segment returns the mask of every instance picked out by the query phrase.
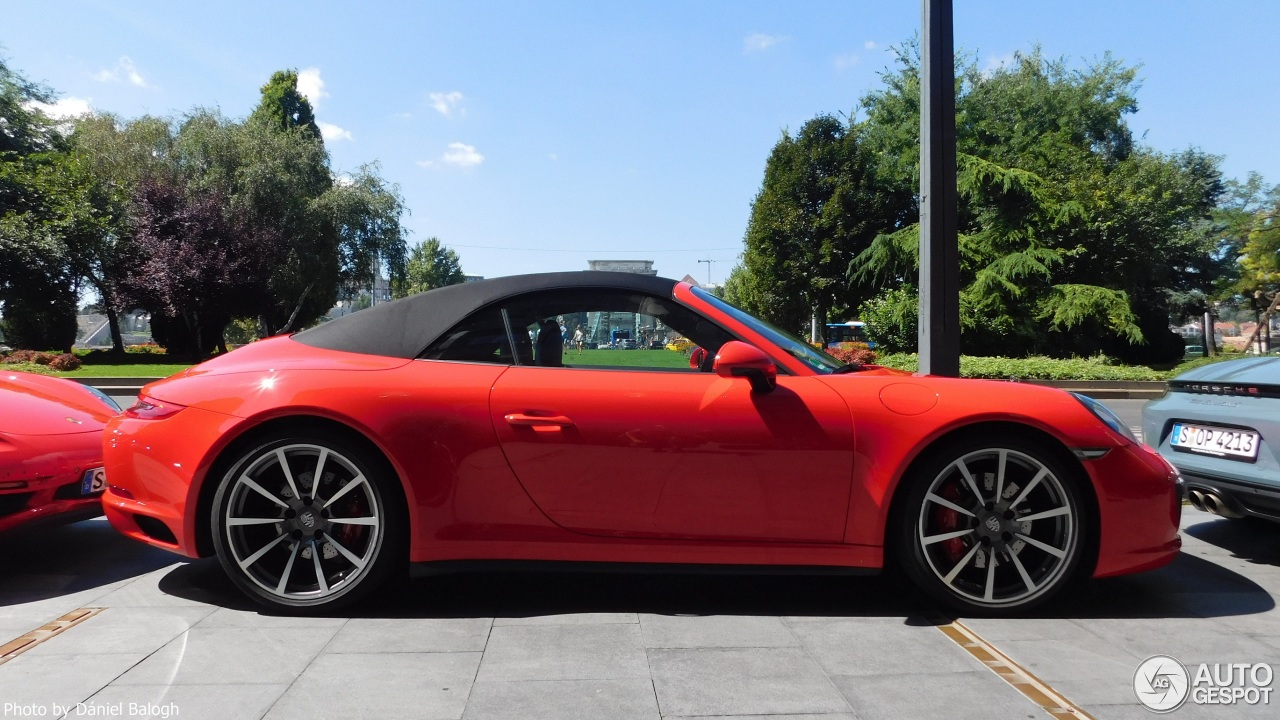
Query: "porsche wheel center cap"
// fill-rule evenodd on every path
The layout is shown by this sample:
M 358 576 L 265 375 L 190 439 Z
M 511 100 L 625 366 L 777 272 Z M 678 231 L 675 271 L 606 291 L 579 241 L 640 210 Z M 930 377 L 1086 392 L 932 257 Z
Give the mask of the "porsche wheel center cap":
M 994 515 L 990 515 L 986 520 L 984 524 L 991 533 L 999 533 L 1002 527 L 1002 523 L 998 517 Z
M 311 510 L 307 510 L 300 513 L 298 517 L 299 524 L 306 529 L 313 529 L 316 524 L 316 519 L 314 514 Z

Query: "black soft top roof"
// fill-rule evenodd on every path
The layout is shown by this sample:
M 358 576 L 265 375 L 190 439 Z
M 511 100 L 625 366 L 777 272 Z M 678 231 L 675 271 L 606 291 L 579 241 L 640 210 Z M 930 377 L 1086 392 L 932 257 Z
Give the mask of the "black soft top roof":
M 509 276 L 444 287 L 397 300 L 344 316 L 294 335 L 293 339 L 308 345 L 326 349 L 412 359 L 458 322 L 475 311 L 504 299 L 534 291 L 585 288 L 611 288 L 670 297 L 677 281 L 664 278 L 624 272 L 579 271 Z

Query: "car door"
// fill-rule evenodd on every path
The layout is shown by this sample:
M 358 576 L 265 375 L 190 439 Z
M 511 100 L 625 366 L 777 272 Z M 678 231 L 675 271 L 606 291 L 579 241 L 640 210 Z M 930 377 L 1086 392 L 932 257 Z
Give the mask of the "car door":
M 846 404 L 833 390 L 811 377 L 782 376 L 773 392 L 756 393 L 745 378 L 726 379 L 690 366 L 686 357 L 670 350 L 556 349 L 549 335 L 538 331 L 560 317 L 585 318 L 588 333 L 605 337 L 627 323 L 637 336 L 670 337 L 678 331 L 715 347 L 729 335 L 668 298 L 602 297 L 596 292 L 523 299 L 506 310 L 517 345 L 528 339 L 535 351 L 495 380 L 489 401 L 498 440 L 515 474 L 539 508 L 561 527 L 598 536 L 811 542 L 841 542 L 845 528 L 853 461 L 852 421 Z

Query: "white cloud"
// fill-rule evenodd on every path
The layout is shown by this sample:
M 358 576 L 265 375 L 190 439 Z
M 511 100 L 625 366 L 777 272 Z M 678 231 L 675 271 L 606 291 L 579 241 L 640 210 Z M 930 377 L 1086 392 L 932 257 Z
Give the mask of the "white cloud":
M 50 118 L 57 120 L 66 119 L 92 113 L 89 99 L 66 97 L 58 100 L 53 103 L 30 102 L 28 106 L 41 112 Z
M 854 54 L 838 55 L 834 60 L 835 67 L 840 70 L 844 70 L 855 66 L 860 62 L 860 58 Z
M 558 161 L 558 155 L 555 153 L 550 153 L 549 152 L 548 157 L 551 161 Z
M 465 114 L 465 110 L 460 107 L 465 97 L 458 91 L 452 91 L 447 93 L 434 92 L 429 94 L 429 98 L 432 106 L 437 112 L 447 117 L 452 116 L 455 111 L 460 111 L 460 114 Z
M 317 108 L 322 99 L 330 97 L 329 93 L 325 91 L 325 84 L 320 75 L 320 69 L 312 67 L 297 72 L 297 88 L 299 93 L 306 97 L 313 108 Z
M 441 159 L 444 163 L 464 168 L 476 166 L 482 163 L 486 157 L 477 151 L 474 146 L 459 142 L 448 143 L 447 149 Z
M 424 168 L 432 168 L 443 164 L 463 168 L 468 168 L 478 166 L 484 162 L 485 156 L 477 151 L 475 147 L 461 142 L 453 142 L 448 144 L 445 151 L 439 159 L 419 160 L 414 163 L 418 166 Z
M 758 52 L 763 51 L 786 40 L 786 36 L 773 36 L 761 33 L 755 33 L 744 38 L 744 52 Z
M 138 87 L 147 88 L 151 87 L 141 75 L 132 59 L 127 56 L 121 56 L 114 68 L 103 69 L 94 75 L 94 79 L 100 82 L 113 82 L 126 81 Z
M 864 48 L 868 50 L 875 50 L 878 46 L 876 42 L 872 40 L 868 40 L 864 42 Z
M 321 132 L 323 139 L 327 141 L 353 140 L 352 133 L 334 124 L 321 121 L 317 121 L 317 125 Z
M 413 116 L 412 113 L 406 112 L 396 112 L 398 113 L 393 113 L 390 117 L 395 120 L 407 120 L 412 119 Z

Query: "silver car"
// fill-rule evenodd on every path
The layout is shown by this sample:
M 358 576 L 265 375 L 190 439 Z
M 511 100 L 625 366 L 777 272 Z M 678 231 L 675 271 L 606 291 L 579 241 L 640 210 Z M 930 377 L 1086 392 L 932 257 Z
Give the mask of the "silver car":
M 1211 364 L 1188 371 L 1169 382 L 1169 392 L 1162 398 L 1149 402 L 1143 409 L 1144 439 L 1176 467 L 1184 479 L 1188 500 L 1196 507 L 1228 518 L 1257 517 L 1280 522 L 1280 357 L 1256 357 Z

